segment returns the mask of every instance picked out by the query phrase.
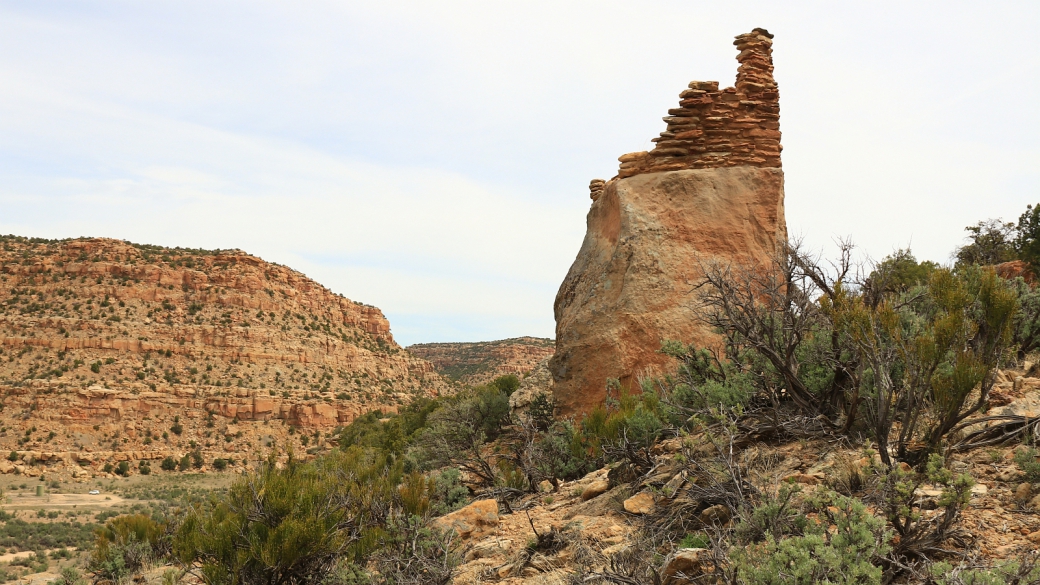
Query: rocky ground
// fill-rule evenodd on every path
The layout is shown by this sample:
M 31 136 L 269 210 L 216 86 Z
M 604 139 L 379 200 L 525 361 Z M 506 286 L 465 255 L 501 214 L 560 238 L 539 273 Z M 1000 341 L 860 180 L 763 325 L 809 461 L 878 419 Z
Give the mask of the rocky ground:
M 441 375 L 467 385 L 476 385 L 485 384 L 502 375 L 512 374 L 522 378 L 526 375 L 540 362 L 552 356 L 555 350 L 555 340 L 532 337 L 521 337 L 487 342 L 455 343 L 430 343 L 411 345 L 406 348 L 414 355 L 430 361 Z
M 661 519 L 684 505 L 691 526 L 728 522 L 728 513 L 716 506 L 706 508 L 680 496 L 691 483 L 689 460 L 706 457 L 703 439 L 696 434 L 663 440 L 654 447 L 652 469 L 640 477 L 626 478 L 617 465 L 597 470 L 580 479 L 561 483 L 556 490 L 545 481 L 536 492 L 505 505 L 493 499 L 480 499 L 461 509 L 433 521 L 441 527 L 456 530 L 463 560 L 452 582 L 456 585 L 495 583 L 506 585 L 561 585 L 572 582 L 575 574 L 611 570 L 612 564 L 648 541 Z M 959 521 L 967 547 L 963 552 L 981 564 L 1016 558 L 1040 547 L 1040 484 L 1032 484 L 1013 459 L 1018 442 L 951 455 L 949 465 L 955 472 L 966 472 L 975 478 L 970 500 Z M 783 442 L 760 442 L 745 446 L 738 456 L 749 465 L 751 483 L 767 491 L 785 484 L 796 484 L 805 497 L 823 489 L 840 489 L 851 465 L 866 472 L 871 462 L 870 452 L 842 441 L 801 439 Z M 91 501 L 77 501 L 90 495 L 47 494 L 48 503 L 40 504 L 31 491 L 15 491 L 12 502 L 29 513 L 41 506 L 69 507 L 73 503 L 100 509 L 106 506 L 126 508 L 136 501 L 146 501 L 158 491 L 154 486 L 144 491 L 139 486 L 182 477 L 174 473 L 157 477 L 91 481 L 105 491 Z M 998 405 L 985 414 L 1040 415 L 1040 373 L 1027 362 L 1023 368 L 1003 372 L 994 393 Z M 676 545 L 656 558 L 664 585 L 688 584 L 679 574 L 693 575 L 708 568 L 705 549 L 683 547 Z M 159 584 L 173 567 L 165 566 L 148 569 L 139 581 Z M 940 492 L 924 484 L 916 493 L 919 500 L 935 499 Z M 42 583 L 56 575 L 52 572 L 23 577 L 23 581 Z M 218 482 L 232 474 L 184 474 L 183 479 L 208 477 Z
M 576 572 L 610 569 L 610 558 L 620 558 L 653 530 L 660 518 L 682 502 L 676 495 L 689 482 L 688 467 L 682 462 L 704 455 L 698 451 L 698 437 L 668 439 L 657 444 L 651 472 L 633 481 L 619 481 L 609 469 L 601 469 L 577 481 L 562 483 L 556 492 L 546 483 L 541 491 L 505 508 L 492 501 L 479 502 L 438 520 L 442 526 L 457 529 L 467 550 L 454 584 L 494 583 L 542 585 L 567 583 Z M 1040 485 L 1033 485 L 1013 460 L 1019 442 L 951 455 L 950 466 L 955 472 L 966 472 L 975 478 L 970 501 L 959 522 L 969 547 L 964 552 L 982 564 L 1017 558 L 1040 547 Z M 798 485 L 803 494 L 838 487 L 851 464 L 866 470 L 870 457 L 862 448 L 820 439 L 747 445 L 741 456 L 752 462 L 754 484 L 773 491 L 785 482 Z M 1040 415 L 1040 376 L 1028 361 L 1022 369 L 1004 371 L 994 393 L 999 405 L 986 414 Z M 661 557 L 662 583 L 676 585 L 689 582 L 675 576 L 681 571 L 689 576 L 706 569 L 705 550 L 677 548 Z M 690 519 L 710 524 L 720 512 L 709 506 Z M 940 493 L 926 485 L 917 491 L 918 499 L 936 498 Z M 555 544 L 539 547 L 539 536 L 552 532 Z
M 241 252 L 170 249 L 103 239 L 47 241 L 8 236 L 0 238 L 0 453 L 13 453 L 0 461 L 0 473 L 85 479 L 104 473 L 105 466 L 129 460 L 135 472 L 142 461 L 153 463 L 199 450 L 204 468 L 220 457 L 240 463 L 273 445 L 293 445 L 298 453 L 326 446 L 331 431 L 363 412 L 394 409 L 418 394 L 435 394 L 451 390 L 430 362 L 414 356 L 396 344 L 381 310 L 337 295 L 297 272 Z

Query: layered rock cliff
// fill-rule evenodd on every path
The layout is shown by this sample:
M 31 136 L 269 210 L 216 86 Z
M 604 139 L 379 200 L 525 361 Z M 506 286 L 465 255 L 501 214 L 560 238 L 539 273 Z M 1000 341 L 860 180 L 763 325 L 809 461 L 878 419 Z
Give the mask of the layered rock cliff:
M 331 430 L 374 408 L 393 409 L 419 394 L 435 394 L 449 387 L 428 361 L 413 356 L 396 344 L 381 310 L 339 296 L 297 272 L 239 251 L 202 251 L 143 246 L 107 239 L 44 241 L 9 236 L 0 240 L 0 451 L 21 450 L 31 453 L 83 454 L 82 458 L 100 465 L 115 452 L 134 461 L 179 455 L 191 448 L 252 454 L 261 445 L 290 440 L 307 449 L 315 444 L 299 436 L 326 437 Z
M 651 151 L 621 155 L 618 175 L 608 181 L 596 180 L 590 184 L 592 202 L 584 242 L 558 293 L 555 304 L 557 348 L 550 364 L 556 397 L 564 414 L 588 410 L 604 400 L 607 379 L 616 378 L 633 388 L 640 376 L 658 373 L 673 366 L 659 350 L 664 339 L 712 345 L 715 336 L 697 315 L 695 286 L 702 275 L 699 264 L 709 258 L 744 265 L 767 264 L 786 237 L 780 146 L 778 89 L 772 75 L 772 35 L 760 28 L 736 38 L 739 66 L 736 85 L 719 91 L 717 82 L 693 81 L 680 95 L 681 103 L 664 118 L 667 125 Z
M 521 337 L 485 342 L 435 343 L 416 344 L 407 347 L 408 351 L 416 356 L 430 361 L 441 375 L 464 384 L 473 385 L 485 384 L 500 376 L 510 374 L 523 377 L 543 361 L 553 354 L 555 347 L 554 340 L 534 337 Z

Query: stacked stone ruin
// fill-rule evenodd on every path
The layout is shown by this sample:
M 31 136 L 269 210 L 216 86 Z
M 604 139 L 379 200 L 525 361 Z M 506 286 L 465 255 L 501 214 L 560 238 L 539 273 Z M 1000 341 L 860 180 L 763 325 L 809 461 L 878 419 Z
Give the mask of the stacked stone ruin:
M 590 191 L 590 197 L 594 202 L 599 198 L 603 191 L 605 186 L 605 181 L 602 179 L 593 179 L 590 183 L 589 187 Z
M 679 107 L 668 111 L 666 131 L 652 141 L 657 144 L 651 151 L 626 154 L 620 157 L 619 179 L 640 174 L 687 169 L 730 167 L 735 166 L 780 167 L 779 93 L 773 75 L 772 52 L 772 33 L 757 27 L 751 32 L 737 36 L 734 43 L 740 52 L 737 58 L 739 65 L 735 86 L 720 90 L 717 81 L 693 81 L 680 95 Z M 597 198 L 595 189 L 590 185 L 593 201 Z

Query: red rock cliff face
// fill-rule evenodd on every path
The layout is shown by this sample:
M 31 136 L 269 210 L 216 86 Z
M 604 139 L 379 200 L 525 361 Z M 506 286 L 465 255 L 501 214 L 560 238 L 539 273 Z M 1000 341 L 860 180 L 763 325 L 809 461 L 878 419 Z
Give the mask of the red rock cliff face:
M 653 151 L 623 155 L 618 175 L 609 181 L 596 181 L 590 185 L 593 202 L 587 218 L 587 234 L 576 259 L 559 290 L 555 304 L 557 347 L 549 365 L 554 381 L 553 390 L 564 413 L 576 414 L 603 403 L 607 379 L 618 378 L 624 386 L 635 387 L 641 375 L 659 373 L 675 366 L 658 352 L 664 339 L 711 345 L 715 335 L 697 318 L 694 288 L 700 277 L 699 261 L 711 257 L 738 264 L 766 264 L 786 238 L 783 179 L 780 163 L 778 91 L 772 76 L 772 36 L 761 28 L 736 38 L 740 65 L 736 86 L 719 91 L 717 82 L 691 82 L 681 96 L 680 106 L 663 119 L 668 125 Z
M 335 428 L 372 409 L 393 410 L 420 394 L 436 394 L 451 388 L 426 360 L 417 358 L 396 345 L 382 311 L 335 294 L 300 273 L 239 251 L 186 250 L 134 245 L 108 238 L 48 241 L 0 235 L 0 448 L 68 453 L 108 453 L 90 459 L 94 468 L 102 465 L 118 452 L 133 460 L 180 456 L 197 444 L 207 459 L 237 453 L 236 460 L 259 453 L 258 447 L 295 442 L 299 454 L 311 449 Z M 23 435 L 29 429 L 45 429 L 42 437 Z

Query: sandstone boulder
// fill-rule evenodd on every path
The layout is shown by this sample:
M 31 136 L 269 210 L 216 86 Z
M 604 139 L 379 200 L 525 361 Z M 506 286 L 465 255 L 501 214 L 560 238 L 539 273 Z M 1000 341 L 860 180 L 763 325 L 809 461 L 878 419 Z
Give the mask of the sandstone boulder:
M 626 511 L 632 514 L 639 515 L 649 514 L 654 510 L 655 504 L 652 494 L 645 492 L 641 492 L 623 501 L 623 506 Z
M 436 519 L 434 521 L 439 527 L 445 530 L 454 530 L 462 540 L 467 540 L 488 536 L 496 530 L 499 524 L 498 507 L 497 501 L 493 499 L 477 501 L 461 509 Z
M 564 415 L 587 411 L 603 402 L 608 378 L 618 378 L 624 386 L 635 387 L 637 376 L 673 368 L 670 358 L 658 352 L 664 339 L 711 346 L 717 339 L 708 326 L 699 320 L 694 287 L 701 274 L 697 261 L 713 258 L 740 264 L 768 263 L 787 236 L 783 205 L 783 174 L 779 168 L 730 167 L 644 174 L 608 182 L 601 197 L 593 203 L 587 219 L 587 234 L 580 250 L 556 297 L 557 349 L 549 364 L 554 380 L 554 392 Z
M 683 585 L 698 582 L 703 582 L 704 577 L 712 572 L 713 566 L 707 561 L 709 552 L 701 548 L 686 548 L 678 550 L 669 557 L 661 574 L 661 582 L 665 585 Z
M 604 479 L 596 480 L 588 484 L 583 490 L 580 496 L 582 501 L 586 501 L 596 497 L 604 493 L 610 489 L 610 484 L 608 480 Z

